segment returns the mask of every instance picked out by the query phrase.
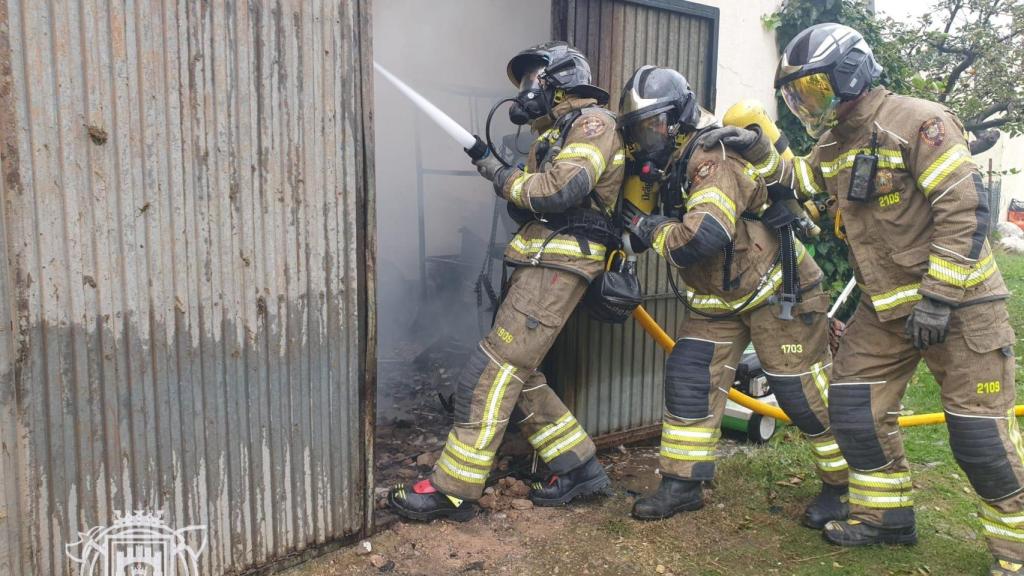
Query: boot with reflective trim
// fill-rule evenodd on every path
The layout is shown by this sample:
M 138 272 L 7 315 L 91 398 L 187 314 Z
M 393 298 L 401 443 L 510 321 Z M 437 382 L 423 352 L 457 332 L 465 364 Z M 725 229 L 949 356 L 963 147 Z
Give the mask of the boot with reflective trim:
M 990 576 L 1015 576 L 1024 575 L 1024 562 L 995 558 L 990 568 Z
M 582 465 L 563 475 L 553 475 L 545 482 L 534 482 L 531 487 L 530 499 L 538 506 L 557 506 L 564 505 L 576 498 L 599 494 L 606 494 L 610 481 L 604 469 L 594 456 Z
M 822 532 L 824 537 L 829 543 L 844 547 L 855 547 L 880 544 L 901 545 L 911 546 L 917 544 L 917 534 L 915 526 L 895 528 L 884 528 L 872 526 L 853 519 L 844 521 L 831 521 L 826 524 Z
M 429 479 L 425 479 L 411 486 L 397 485 L 388 492 L 388 504 L 393 511 L 401 516 L 418 521 L 427 521 L 443 518 L 464 522 L 472 519 L 475 514 L 475 507 L 473 503 L 445 495 L 434 486 Z
M 822 482 L 822 488 L 820 492 L 808 505 L 805 509 L 802 522 L 806 526 L 820 531 L 829 521 L 847 519 L 849 512 L 849 504 L 848 485 L 833 485 Z
M 695 480 L 684 480 L 664 475 L 658 489 L 653 495 L 637 499 L 631 512 L 633 517 L 642 520 L 658 520 L 668 518 L 680 512 L 697 510 L 703 507 L 704 503 L 702 482 Z

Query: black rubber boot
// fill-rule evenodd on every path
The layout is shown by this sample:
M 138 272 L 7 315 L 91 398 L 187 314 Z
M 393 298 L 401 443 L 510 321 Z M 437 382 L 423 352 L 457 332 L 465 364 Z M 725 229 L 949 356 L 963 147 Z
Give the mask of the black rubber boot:
M 990 576 L 1015 576 L 1024 575 L 1024 561 L 1017 561 L 998 558 L 994 558 L 993 564 L 990 568 Z
M 823 536 L 829 543 L 844 547 L 854 547 L 883 544 L 912 546 L 917 543 L 917 534 L 915 526 L 896 528 L 882 528 L 869 525 L 856 520 L 847 520 L 845 521 L 831 521 L 826 524 L 822 532 Z
M 658 489 L 654 494 L 638 499 L 633 506 L 632 517 L 642 520 L 658 520 L 668 518 L 682 511 L 694 511 L 702 508 L 704 504 L 702 482 L 695 480 L 685 480 L 664 476 L 661 481 Z
M 475 514 L 475 504 L 464 500 L 457 507 L 448 496 L 442 493 L 431 483 L 428 478 L 413 485 L 397 485 L 388 492 L 388 504 L 393 511 L 401 516 L 418 521 L 430 521 L 436 519 L 445 518 L 460 522 L 471 520 Z
M 818 530 L 822 529 L 831 520 L 846 520 L 849 514 L 848 495 L 848 485 L 832 485 L 823 483 L 821 491 L 808 505 L 805 509 L 802 522 L 806 526 Z
M 594 456 L 586 462 L 564 475 L 553 475 L 545 482 L 534 482 L 531 487 L 530 498 L 536 506 L 557 506 L 564 505 L 576 498 L 599 494 L 606 494 L 610 481 L 604 469 Z

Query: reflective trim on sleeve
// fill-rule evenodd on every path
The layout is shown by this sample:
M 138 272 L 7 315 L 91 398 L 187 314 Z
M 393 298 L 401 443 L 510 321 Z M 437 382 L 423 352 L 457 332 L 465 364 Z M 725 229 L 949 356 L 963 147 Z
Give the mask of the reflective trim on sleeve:
M 928 276 L 950 285 L 962 288 L 968 288 L 983 282 L 994 274 L 997 268 L 996 262 L 990 254 L 973 265 L 965 266 L 951 262 L 935 255 L 929 256 L 929 263 Z
M 604 171 L 606 164 L 604 156 L 600 149 L 596 146 L 585 142 L 573 142 L 564 147 L 555 158 L 556 161 L 561 160 L 578 158 L 587 160 L 591 165 L 593 173 L 592 181 L 596 182 Z
M 905 303 L 918 301 L 922 298 L 919 293 L 920 283 L 916 283 L 898 287 L 885 293 L 870 296 L 873 308 L 877 311 L 883 311 L 895 308 Z
M 965 161 L 969 160 L 971 155 L 967 147 L 962 144 L 957 144 L 944 153 L 922 172 L 918 180 L 918 184 L 925 196 L 929 196 L 939 184 L 951 173 Z
M 508 200 L 520 208 L 528 208 L 528 206 L 524 203 L 522 195 L 525 182 L 533 175 L 524 171 L 513 180 L 510 188 Z
M 759 164 L 749 164 L 745 170 L 747 176 L 754 180 L 760 177 L 764 178 L 774 174 L 778 167 L 780 160 L 780 156 L 777 150 L 771 145 L 769 156 Z
M 691 210 L 696 206 L 702 204 L 711 204 L 717 207 L 722 211 L 732 224 L 735 224 L 736 212 L 736 207 L 734 201 L 717 187 L 708 187 L 700 190 L 689 196 L 686 203 L 687 210 Z
M 669 231 L 669 226 L 663 225 L 654 240 L 652 247 L 659 256 L 663 258 L 665 257 L 665 243 L 668 231 Z
M 822 190 L 818 187 L 815 179 L 813 175 L 813 169 L 805 158 L 798 157 L 793 160 L 794 169 L 797 174 L 800 186 L 807 196 L 811 196 L 821 194 Z

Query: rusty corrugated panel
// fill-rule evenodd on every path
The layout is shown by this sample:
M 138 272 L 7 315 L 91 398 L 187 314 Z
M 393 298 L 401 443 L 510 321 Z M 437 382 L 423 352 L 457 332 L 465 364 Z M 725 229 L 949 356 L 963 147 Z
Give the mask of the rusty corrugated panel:
M 94 526 L 112 524 L 116 511 L 161 510 L 170 526 L 207 525 L 210 543 L 200 559 L 204 575 L 236 572 L 359 534 L 367 528 L 367 451 L 363 403 L 372 399 L 372 299 L 367 272 L 373 265 L 372 146 L 369 118 L 369 13 L 367 0 L 339 2 L 291 0 L 137 2 L 0 0 L 0 121 L 4 256 L 0 288 L 0 575 L 73 574 L 63 546 Z
M 685 2 L 669 0 L 555 0 L 553 4 L 553 35 L 576 45 L 589 57 L 597 83 L 612 94 L 611 110 L 616 110 L 622 86 L 637 67 L 646 64 L 673 67 L 684 74 L 702 103 L 709 108 L 714 100 L 715 39 L 717 34 L 717 10 Z M 655 431 L 662 414 L 664 353 L 633 321 L 621 327 L 591 321 L 584 312 L 578 312 L 569 322 L 548 358 L 553 383 L 592 435 L 599 436 L 642 429 Z M 640 258 L 639 274 L 645 295 L 645 305 L 654 318 L 672 335 L 684 316 L 684 309 L 675 299 L 668 284 L 664 261 L 649 253 Z

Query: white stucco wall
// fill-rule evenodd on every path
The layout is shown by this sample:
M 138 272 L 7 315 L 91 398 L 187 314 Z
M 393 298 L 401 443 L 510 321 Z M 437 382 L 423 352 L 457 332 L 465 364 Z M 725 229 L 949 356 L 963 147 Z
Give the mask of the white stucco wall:
M 764 103 L 773 119 L 776 111 L 773 83 L 778 57 L 774 32 L 765 31 L 760 17 L 775 11 L 780 4 L 780 0 L 697 0 L 701 4 L 718 7 L 720 11 L 716 112 L 720 116 L 736 101 L 746 98 L 755 98 Z

